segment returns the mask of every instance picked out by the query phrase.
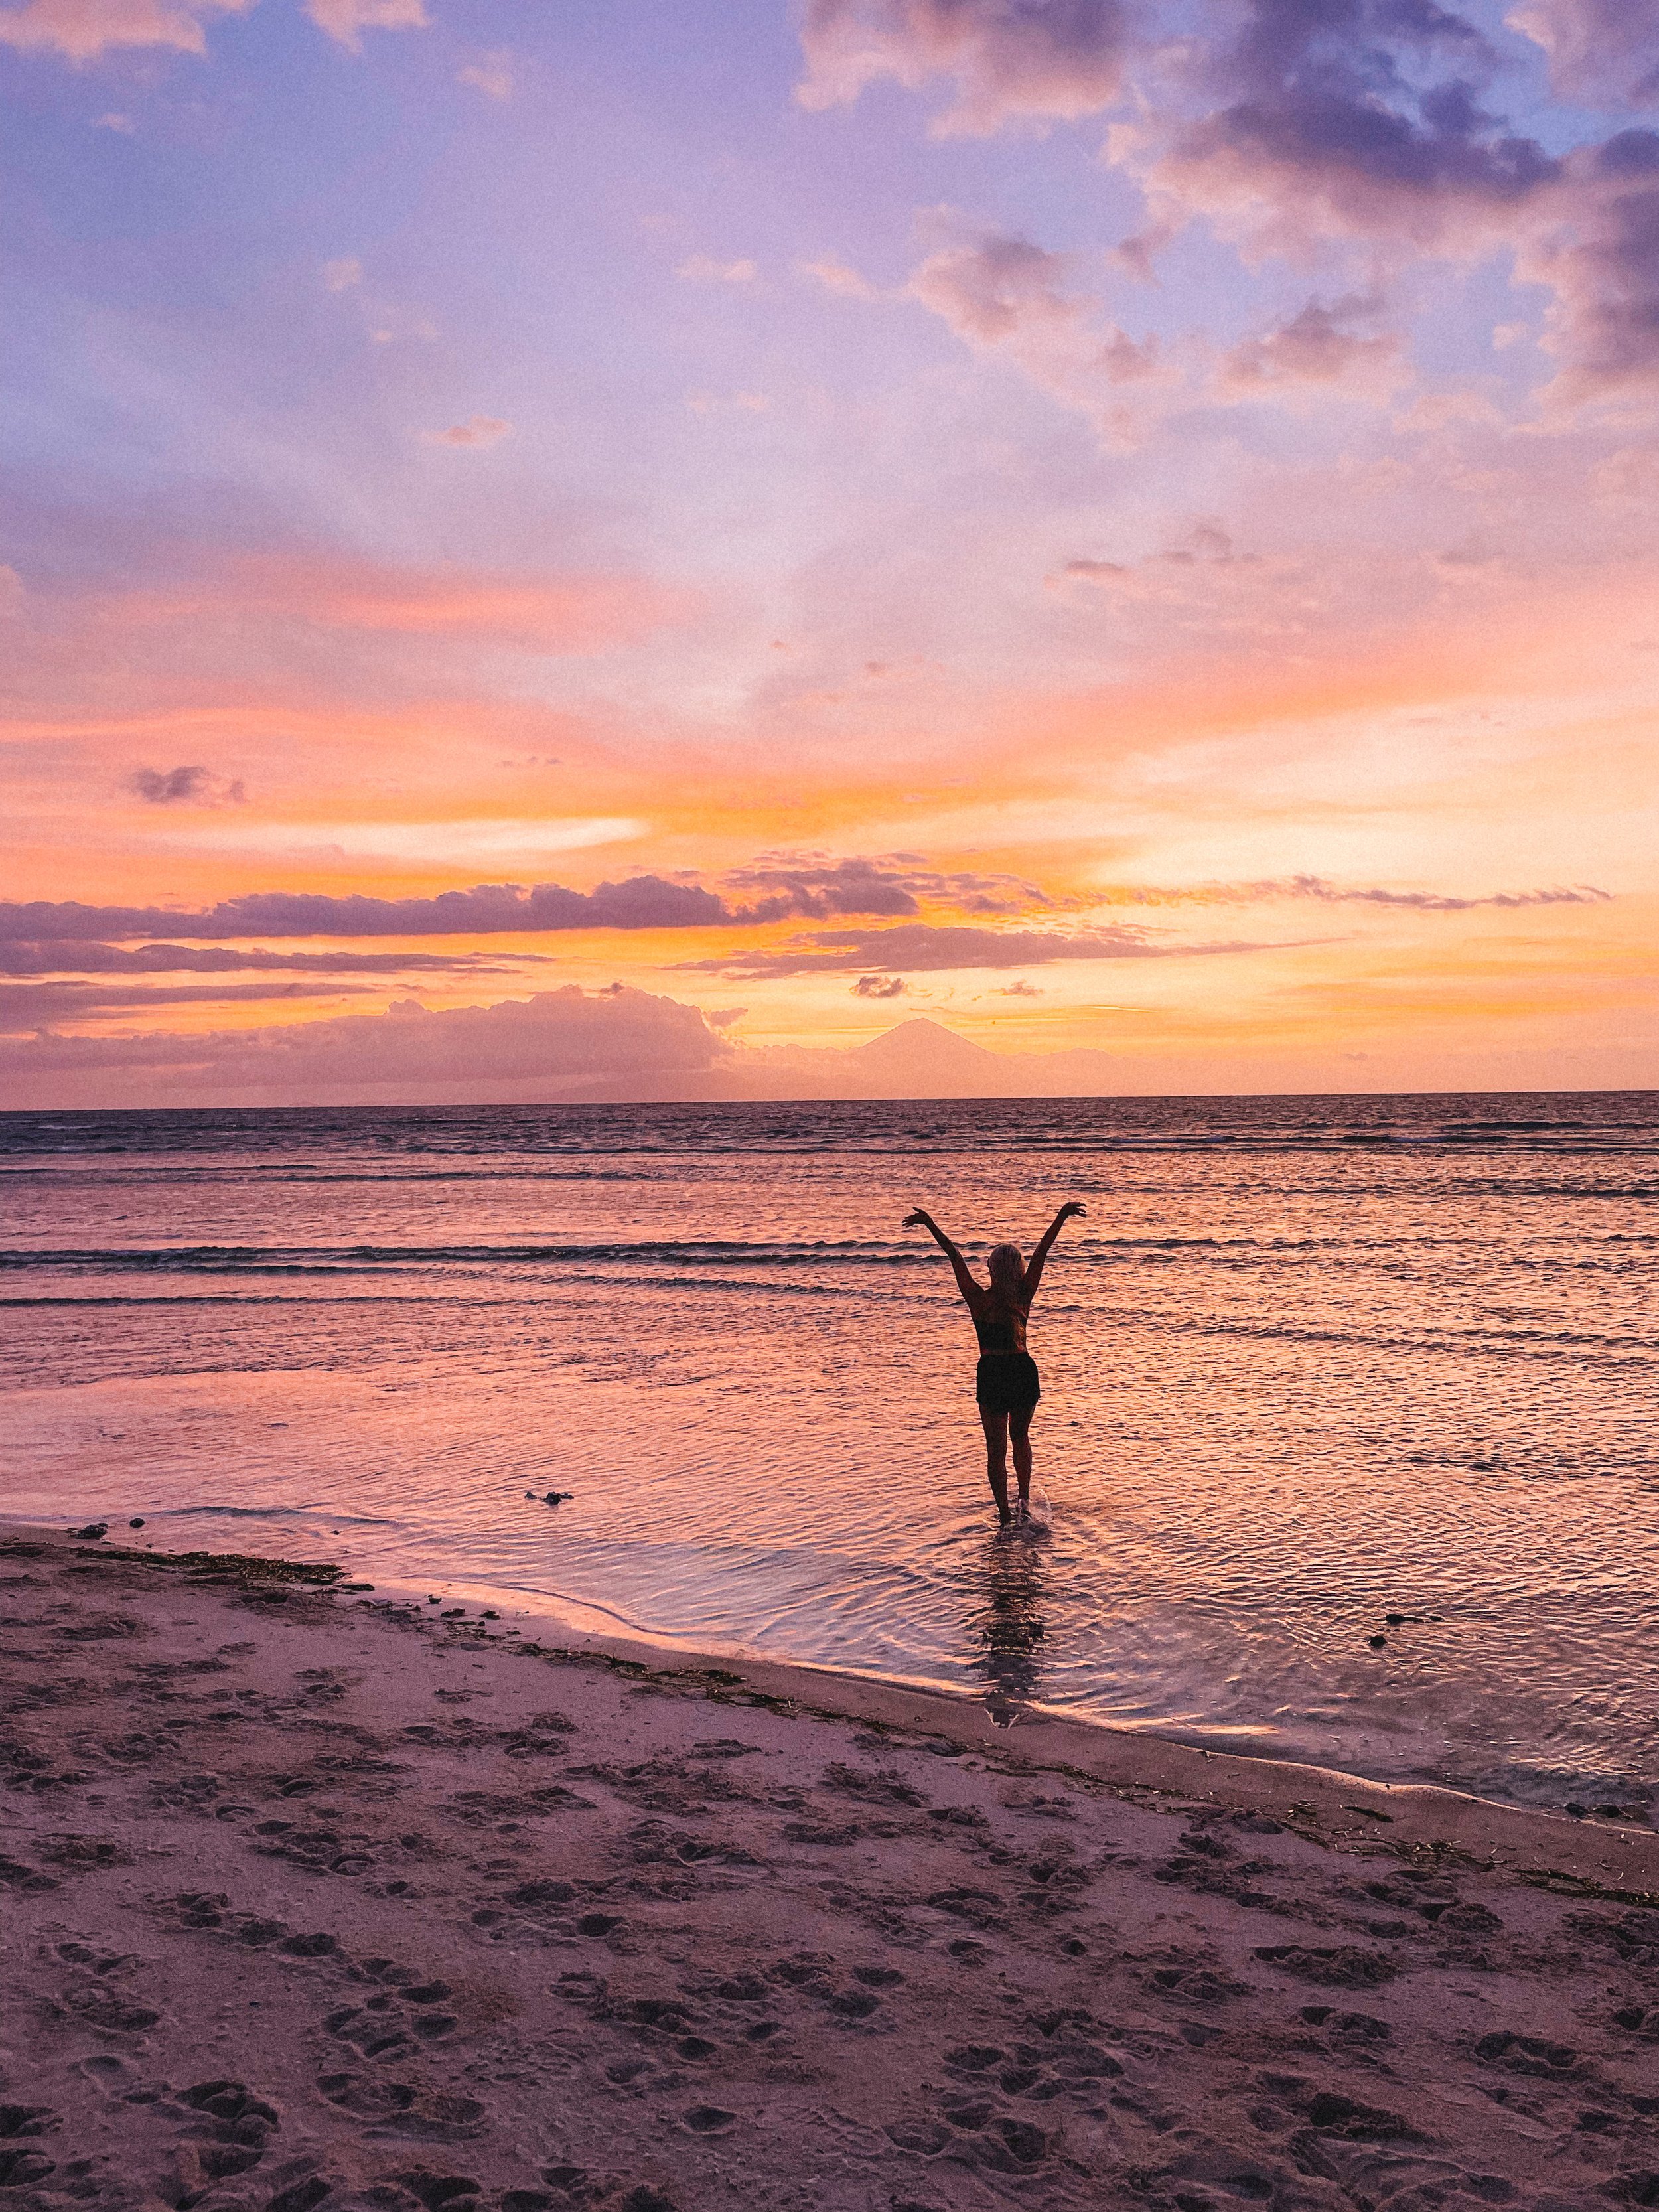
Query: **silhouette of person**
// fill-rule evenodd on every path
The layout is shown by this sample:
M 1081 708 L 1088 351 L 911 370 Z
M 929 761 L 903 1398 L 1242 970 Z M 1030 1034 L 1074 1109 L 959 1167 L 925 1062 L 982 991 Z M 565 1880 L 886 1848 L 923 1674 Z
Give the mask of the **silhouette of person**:
M 902 1225 L 926 1227 L 951 1262 L 959 1293 L 970 1310 L 979 1344 L 975 1394 L 987 1444 L 988 1480 L 1002 1525 L 1014 1519 L 1008 1498 L 1007 1458 L 1011 1437 L 1018 1484 L 1018 1510 L 1022 1520 L 1029 1514 L 1032 1462 L 1030 1426 L 1041 1392 L 1039 1371 L 1026 1349 L 1026 1326 L 1049 1251 L 1066 1220 L 1086 1214 L 1085 1205 L 1073 1200 L 1061 1206 L 1026 1263 L 1017 1246 L 999 1243 L 988 1255 L 989 1286 L 976 1280 L 956 1245 L 923 1208 L 914 1209 Z

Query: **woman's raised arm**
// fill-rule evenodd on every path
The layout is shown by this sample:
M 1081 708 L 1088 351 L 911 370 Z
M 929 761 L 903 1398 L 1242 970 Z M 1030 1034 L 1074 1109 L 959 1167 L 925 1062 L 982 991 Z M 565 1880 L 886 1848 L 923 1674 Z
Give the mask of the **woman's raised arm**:
M 924 1209 L 917 1208 L 906 1217 L 902 1225 L 905 1227 L 923 1226 L 928 1231 L 951 1262 L 959 1293 L 971 1305 L 974 1295 L 980 1288 L 957 1247 Z
M 1028 1300 L 1034 1297 L 1041 1279 L 1045 1262 L 1061 1228 L 1068 1219 L 1086 1215 L 1086 1206 L 1079 1201 L 1072 1200 L 1063 1205 L 1039 1241 L 1025 1269 L 1024 1285 L 1024 1296 Z

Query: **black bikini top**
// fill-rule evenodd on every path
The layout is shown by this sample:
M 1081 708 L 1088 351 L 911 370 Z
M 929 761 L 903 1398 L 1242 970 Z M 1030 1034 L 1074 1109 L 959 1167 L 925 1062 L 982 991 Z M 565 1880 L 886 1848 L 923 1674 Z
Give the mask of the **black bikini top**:
M 994 1289 L 981 1291 L 970 1306 L 981 1354 L 1024 1354 L 1026 1350 L 1026 1331 L 1030 1304 L 1021 1306 Z

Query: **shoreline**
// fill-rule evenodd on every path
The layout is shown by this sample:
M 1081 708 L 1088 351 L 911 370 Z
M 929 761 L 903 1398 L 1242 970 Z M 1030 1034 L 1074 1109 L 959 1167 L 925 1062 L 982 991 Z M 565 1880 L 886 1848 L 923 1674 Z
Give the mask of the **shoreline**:
M 1325 1759 L 1265 1747 L 1267 1727 L 1206 1730 L 1198 1723 L 1177 1735 L 1160 1719 L 1120 1721 L 1009 1695 L 996 1687 L 890 1674 L 808 1656 L 769 1656 L 740 1644 L 707 1644 L 641 1626 L 595 1600 L 445 1571 L 434 1577 L 453 1603 L 494 1609 L 560 1640 L 646 1658 L 653 1666 L 671 1659 L 708 1666 L 736 1666 L 850 1683 L 999 1714 L 1024 1729 L 1080 1729 L 1084 1746 L 1103 1738 L 1278 1770 L 1317 1785 L 1322 1778 L 1348 1793 L 1377 1792 L 1470 1805 L 1553 1823 L 1565 1834 L 1659 1834 L 1659 1795 L 1649 1781 L 1578 1781 L 1577 1792 L 1588 1802 L 1613 1791 L 1626 1798 L 1620 1818 L 1600 1802 L 1586 1802 L 1581 1817 L 1565 1812 L 1575 1782 L 1552 1778 L 1563 1797 L 1559 1806 L 1498 1796 L 1419 1771 L 1393 1779 Z M 337 1573 L 376 1578 L 377 1593 L 421 1601 L 426 1584 L 404 1579 L 408 1568 L 357 1561 Z M 60 1538 L 65 1524 L 0 1512 L 0 1534 L 33 1532 Z M 132 1546 L 148 1555 L 180 1555 L 157 1534 Z M 108 1522 L 108 1549 L 125 1533 L 118 1513 Z M 1590 1844 L 1588 1862 L 1607 1868 L 1611 1862 Z M 1257 1740 L 1225 1744 L 1228 1735 Z
M 489 1640 L 536 1652 L 576 1652 L 644 1669 L 655 1678 L 728 1672 L 757 1696 L 810 1717 L 854 1720 L 946 1737 L 969 1749 L 1011 1747 L 1031 1766 L 1079 1774 L 1122 1793 L 1176 1794 L 1253 1807 L 1291 1824 L 1312 1824 L 1328 1843 L 1368 1840 L 1401 1850 L 1462 1850 L 1495 1868 L 1614 1887 L 1659 1901 L 1659 1833 L 1646 1826 L 1557 1814 L 1425 1782 L 1391 1783 L 1343 1769 L 1260 1753 L 1213 1750 L 1143 1728 L 1071 1717 L 1060 1709 L 997 1698 L 1008 1719 L 996 1717 L 985 1694 L 798 1660 L 777 1660 L 640 1633 L 586 1627 L 577 1616 L 597 1610 L 571 1600 L 565 1613 L 484 1585 L 472 1585 L 464 1606 L 498 1610 L 514 1596 L 520 1617 L 543 1625 L 534 1636 L 499 1627 Z M 81 1541 L 76 1549 L 158 1564 L 206 1559 L 302 1572 L 318 1589 L 343 1598 L 372 1586 L 371 1611 L 428 1604 L 412 1583 L 353 1583 L 337 1564 L 123 1546 L 106 1539 Z M 13 1539 L 76 1545 L 61 1528 L 0 1518 L 0 1545 Z

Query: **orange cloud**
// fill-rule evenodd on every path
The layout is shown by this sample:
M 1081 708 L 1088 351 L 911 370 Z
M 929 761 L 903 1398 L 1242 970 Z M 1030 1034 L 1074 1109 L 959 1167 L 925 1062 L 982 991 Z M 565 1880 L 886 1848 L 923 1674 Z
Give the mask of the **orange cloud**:
M 220 614 L 240 621 L 256 614 L 289 617 L 324 629 L 526 647 L 547 652 L 580 653 L 635 639 L 690 612 L 690 594 L 626 575 L 526 576 L 446 567 L 405 568 L 347 557 L 275 556 L 230 562 L 210 577 L 175 591 L 130 594 L 108 604 L 112 613 L 158 622 Z

